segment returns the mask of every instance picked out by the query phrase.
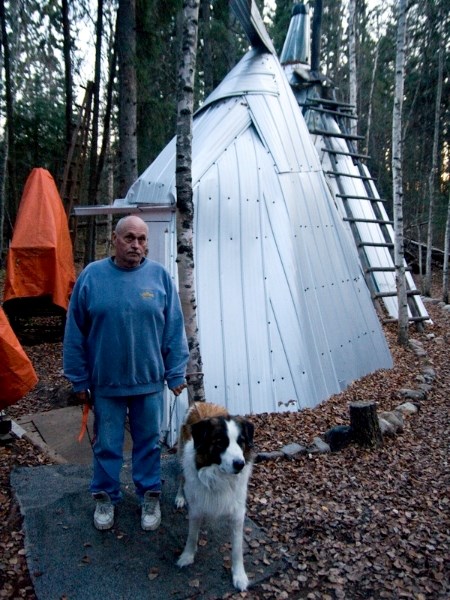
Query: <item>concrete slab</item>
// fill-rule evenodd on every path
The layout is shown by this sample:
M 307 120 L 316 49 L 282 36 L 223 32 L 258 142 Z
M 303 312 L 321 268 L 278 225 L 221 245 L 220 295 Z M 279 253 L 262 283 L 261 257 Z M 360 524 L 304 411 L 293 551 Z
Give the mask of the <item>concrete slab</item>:
M 80 443 L 78 439 L 82 420 L 82 406 L 72 406 L 54 410 L 26 415 L 17 419 L 17 423 L 26 431 L 31 440 L 46 451 L 46 447 L 63 459 L 58 461 L 73 464 L 91 465 L 92 461 L 92 453 L 91 444 L 93 437 L 93 412 L 89 412 L 87 431 Z M 131 437 L 127 426 L 125 434 L 124 453 L 131 452 L 132 444 Z
M 165 599 L 182 600 L 190 598 L 214 599 L 233 591 L 230 570 L 230 552 L 227 525 L 217 523 L 202 531 L 196 563 L 185 569 L 179 569 L 175 562 L 185 543 L 188 524 L 186 512 L 174 509 L 178 475 L 178 464 L 175 456 L 164 455 L 162 462 L 162 473 L 164 481 L 162 500 L 162 525 L 156 532 L 143 532 L 140 528 L 140 515 L 131 480 L 130 465 L 126 462 L 123 471 L 124 500 L 116 510 L 116 523 L 111 531 L 98 532 L 92 525 L 93 502 L 87 490 L 91 475 L 90 466 L 64 464 L 49 466 L 18 468 L 11 473 L 11 482 L 24 518 L 25 546 L 29 570 L 38 600 L 54 600 L 59 597 L 74 600 L 140 600 Z M 285 568 L 281 562 L 272 560 L 270 543 L 261 530 L 248 519 L 245 528 L 245 562 L 248 575 L 253 583 L 257 583 Z

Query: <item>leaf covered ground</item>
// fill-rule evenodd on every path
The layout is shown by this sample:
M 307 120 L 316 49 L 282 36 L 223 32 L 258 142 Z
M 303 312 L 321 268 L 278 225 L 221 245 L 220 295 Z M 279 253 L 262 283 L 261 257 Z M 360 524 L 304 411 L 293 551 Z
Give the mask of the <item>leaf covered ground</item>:
M 249 575 L 273 560 L 281 558 L 284 568 L 275 576 L 247 592 L 231 594 L 227 598 L 270 599 L 386 599 L 442 600 L 450 598 L 450 471 L 449 466 L 450 408 L 450 312 L 432 302 L 427 307 L 434 322 L 421 333 L 411 330 L 411 337 L 423 344 L 427 356 L 421 358 L 411 349 L 397 346 L 395 329 L 388 325 L 386 333 L 395 362 L 393 369 L 372 374 L 354 383 L 345 391 L 314 408 L 297 413 L 252 415 L 255 426 L 257 451 L 271 452 L 293 442 L 307 445 L 334 425 L 349 425 L 349 403 L 355 400 L 374 400 L 378 411 L 393 409 L 404 400 L 400 389 L 415 389 L 423 383 L 423 368 L 434 369 L 434 379 L 418 413 L 407 418 L 403 434 L 385 438 L 382 448 L 369 451 L 353 445 L 338 452 L 323 454 L 304 454 L 292 459 L 280 458 L 255 463 L 249 491 L 248 514 L 268 536 L 264 560 L 259 564 L 246 563 Z M 20 511 L 11 493 L 9 478 L 11 470 L 22 465 L 32 466 L 50 463 L 50 459 L 26 441 L 14 439 L 12 443 L 0 448 L 0 599 L 36 599 L 26 564 Z M 40 380 L 35 389 L 7 412 L 12 419 L 28 413 L 52 408 L 57 390 L 64 384 L 61 369 L 61 346 L 60 342 L 34 343 L 24 346 L 34 365 Z

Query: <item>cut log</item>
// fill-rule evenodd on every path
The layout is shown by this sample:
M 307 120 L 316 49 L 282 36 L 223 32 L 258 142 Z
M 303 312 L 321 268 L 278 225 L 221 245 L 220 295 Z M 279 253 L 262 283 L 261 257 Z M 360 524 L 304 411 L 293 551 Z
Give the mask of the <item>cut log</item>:
M 383 444 L 383 440 L 376 410 L 376 402 L 357 401 L 350 403 L 350 424 L 353 434 L 354 441 L 361 446 L 367 448 L 375 448 L 379 447 Z

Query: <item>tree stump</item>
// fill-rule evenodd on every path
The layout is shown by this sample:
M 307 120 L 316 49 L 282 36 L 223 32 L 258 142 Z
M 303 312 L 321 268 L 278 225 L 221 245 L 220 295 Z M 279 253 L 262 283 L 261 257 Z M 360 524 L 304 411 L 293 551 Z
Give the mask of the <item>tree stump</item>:
M 376 406 L 375 402 L 357 401 L 350 403 L 350 424 L 352 429 L 354 441 L 361 446 L 368 448 L 375 448 L 380 447 L 383 443 L 382 435 L 376 410 Z

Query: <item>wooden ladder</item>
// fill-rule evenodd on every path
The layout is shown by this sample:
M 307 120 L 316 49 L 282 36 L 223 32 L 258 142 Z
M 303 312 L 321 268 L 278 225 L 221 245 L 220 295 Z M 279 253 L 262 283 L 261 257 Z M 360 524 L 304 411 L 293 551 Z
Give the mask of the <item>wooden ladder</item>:
M 80 192 L 87 153 L 89 137 L 93 91 L 93 82 L 88 82 L 85 91 L 84 98 L 79 110 L 70 145 L 68 151 L 59 191 L 68 219 L 70 219 L 74 203 L 80 200 Z
M 372 267 L 365 249 L 369 247 L 384 247 L 388 250 L 394 265 L 394 240 L 392 234 L 393 221 L 386 219 L 381 210 L 382 203 L 387 201 L 376 197 L 370 184 L 374 179 L 366 174 L 362 161 L 371 157 L 357 152 L 354 144 L 365 137 L 348 133 L 348 122 L 352 119 L 357 119 L 352 105 L 334 100 L 317 97 L 309 97 L 303 105 L 304 110 L 311 110 L 323 115 L 330 115 L 336 120 L 341 133 L 334 132 L 327 129 L 323 119 L 324 126 L 320 128 L 314 127 L 310 129 L 310 134 L 323 136 L 324 146 L 320 149 L 327 153 L 330 159 L 332 170 L 325 171 L 326 175 L 334 177 L 339 191 L 336 195 L 341 199 L 345 212 L 344 221 L 348 222 L 354 239 L 367 284 L 375 304 L 384 298 L 397 296 L 396 290 L 380 292 L 375 277 L 375 272 L 395 272 L 395 268 L 391 265 Z M 417 289 L 411 289 L 407 282 L 407 298 L 410 314 L 409 320 L 419 326 L 430 317 L 421 315 L 415 297 L 421 294 Z M 376 223 L 382 234 L 383 242 L 373 242 L 361 239 L 358 223 Z M 370 201 L 375 218 L 371 219 L 356 217 L 353 213 L 349 200 Z M 361 180 L 364 186 L 364 195 L 356 196 L 345 193 L 344 178 L 355 178 Z M 341 155 L 350 157 L 357 168 L 359 174 L 349 174 L 339 170 L 337 159 Z M 338 150 L 333 147 L 332 138 L 340 138 L 346 141 L 347 151 Z M 385 318 L 386 322 L 393 320 Z

